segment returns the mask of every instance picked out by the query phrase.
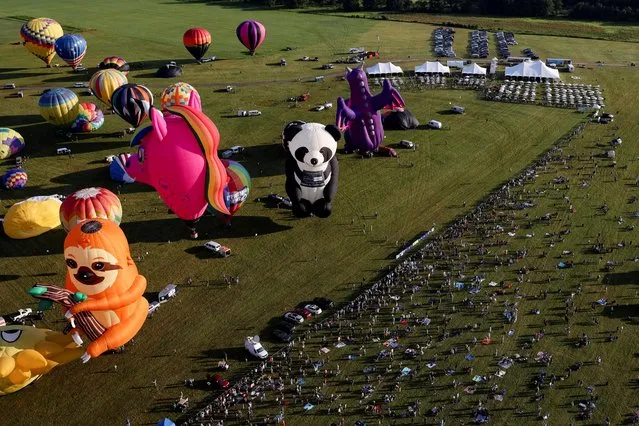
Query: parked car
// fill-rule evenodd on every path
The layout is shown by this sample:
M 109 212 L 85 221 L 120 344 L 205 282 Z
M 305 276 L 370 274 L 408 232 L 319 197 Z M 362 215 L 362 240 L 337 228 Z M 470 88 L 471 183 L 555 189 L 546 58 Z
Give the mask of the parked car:
M 231 255 L 231 250 L 228 248 L 214 241 L 210 241 L 206 243 L 205 242 L 204 247 L 216 253 L 221 257 L 227 257 Z
M 109 155 L 105 157 L 105 162 L 110 164 L 111 163 L 115 160 L 116 156 L 114 155 Z
M 164 289 L 160 291 L 158 295 L 158 299 L 160 303 L 163 303 L 176 296 L 178 291 L 177 286 L 172 283 L 167 285 Z
M 310 311 L 304 308 L 303 308 L 299 307 L 301 308 L 296 308 L 293 312 L 298 314 L 302 316 L 304 319 L 308 319 L 313 317 L 313 313 Z
M 400 146 L 403 148 L 409 149 L 413 149 L 415 146 L 414 142 L 407 140 L 400 140 L 399 145 Z
M 325 77 L 323 76 L 316 76 L 314 79 L 315 82 L 319 82 L 324 81 Z
M 283 317 L 284 319 L 293 323 L 299 324 L 304 322 L 304 317 L 297 313 L 288 311 L 290 312 L 285 313 Z
M 465 108 L 460 106 L 452 106 L 450 110 L 452 113 L 459 114 L 464 114 L 465 112 Z
M 154 301 L 149 304 L 147 315 L 147 316 L 151 317 L 158 308 L 159 310 L 160 304 L 160 302 L 156 301 Z
M 307 304 L 304 306 L 304 310 L 305 309 L 312 313 L 312 315 L 317 316 L 321 314 L 322 313 L 322 309 L 318 306 L 314 304 Z
M 326 108 L 325 107 L 324 105 L 320 105 L 315 107 L 314 106 L 313 111 L 322 111 Z
M 272 193 L 268 195 L 268 199 L 270 200 L 278 203 L 279 208 L 281 204 L 282 205 L 287 208 L 292 208 L 292 203 L 289 197 L 283 197 L 277 194 Z
M 313 304 L 317 305 L 319 307 L 323 310 L 326 310 L 331 308 L 334 306 L 334 302 L 330 299 L 323 297 L 317 297 L 313 299 Z
M 74 89 L 75 88 L 88 88 L 89 86 L 89 82 L 77 82 L 73 84 Z
M 257 110 L 249 110 L 247 114 L 249 115 L 247 116 L 260 116 L 262 114 L 261 111 Z
M 232 156 L 243 152 L 245 148 L 242 146 L 233 146 L 228 149 L 224 151 L 220 154 L 220 157 L 226 159 L 231 158 Z
M 287 330 L 279 329 L 280 328 L 273 330 L 273 335 L 277 337 L 280 340 L 287 343 L 293 340 L 294 338 L 292 334 L 292 333 L 285 331 Z
M 230 382 L 226 379 L 224 379 L 221 375 L 217 374 L 214 375 L 209 377 L 208 379 L 212 384 L 215 388 L 223 390 L 226 389 L 230 386 Z
M 252 337 L 250 336 L 246 338 L 245 343 L 245 347 L 250 354 L 261 359 L 264 359 L 268 357 L 268 353 L 261 344 L 260 340 L 258 335 Z
M 288 321 L 283 320 L 278 323 L 278 324 L 276 328 L 280 329 L 292 334 L 295 330 L 296 328 L 296 324 Z
M 393 157 L 398 157 L 397 153 L 393 148 L 385 146 L 379 146 L 378 151 L 379 154 L 384 156 Z
M 322 69 L 326 70 L 333 69 L 334 69 L 334 65 L 330 63 L 328 64 L 326 64 L 322 65 Z
M 434 129 L 441 129 L 442 127 L 442 123 L 438 121 L 434 120 L 430 120 L 427 125 L 429 128 Z
M 70 149 L 65 147 L 61 147 L 56 149 L 56 155 L 62 155 L 71 154 L 71 150 Z

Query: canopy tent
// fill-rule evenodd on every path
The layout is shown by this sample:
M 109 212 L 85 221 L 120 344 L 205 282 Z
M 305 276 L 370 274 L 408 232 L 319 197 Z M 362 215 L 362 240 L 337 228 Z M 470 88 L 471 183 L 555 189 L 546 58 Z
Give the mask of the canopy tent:
M 538 60 L 536 61 L 531 61 L 523 62 L 511 67 L 507 67 L 505 70 L 505 77 L 520 77 L 537 78 L 556 79 L 560 79 L 559 71 L 548 67 L 542 61 Z
M 479 75 L 486 75 L 487 69 L 480 66 L 475 63 L 471 63 L 463 67 L 462 72 L 462 74 Z
M 385 63 L 379 63 L 371 67 L 366 68 L 366 73 L 369 75 L 392 74 L 402 74 L 403 72 L 402 68 L 393 64 L 390 61 Z
M 441 64 L 441 63 L 437 61 L 431 62 L 428 61 L 423 64 L 415 67 L 415 73 L 433 73 L 446 74 L 450 74 L 450 68 Z

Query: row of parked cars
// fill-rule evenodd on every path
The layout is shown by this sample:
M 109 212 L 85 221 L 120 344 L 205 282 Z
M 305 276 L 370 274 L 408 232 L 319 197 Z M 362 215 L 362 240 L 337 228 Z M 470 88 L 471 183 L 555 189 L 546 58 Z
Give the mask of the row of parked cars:
M 527 57 L 533 60 L 535 60 L 539 59 L 539 56 L 535 54 L 533 50 L 530 48 L 526 48 L 522 50 L 522 54 Z
M 509 46 L 517 43 L 514 40 L 514 36 L 512 32 L 506 33 L 502 31 L 496 32 L 497 47 L 499 51 L 499 55 L 503 58 L 508 58 L 511 54 Z M 506 34 L 510 34 L 510 37 L 507 37 Z
M 487 58 L 489 53 L 488 46 L 488 37 L 486 31 L 481 31 L 475 30 L 471 32 L 470 45 L 470 53 L 471 57 L 476 58 Z
M 434 30 L 433 35 L 434 52 L 437 57 L 450 57 L 454 58 L 456 55 L 453 49 L 454 36 L 455 32 L 454 28 L 445 27 L 439 27 Z
M 288 342 L 292 341 L 294 337 L 293 335 L 296 326 L 312 318 L 320 315 L 325 311 L 334 306 L 334 302 L 331 300 L 323 297 L 319 297 L 310 302 L 301 303 L 298 307 L 293 310 L 285 312 L 283 316 L 283 320 L 279 322 L 275 329 L 273 331 L 273 335 L 283 342 Z

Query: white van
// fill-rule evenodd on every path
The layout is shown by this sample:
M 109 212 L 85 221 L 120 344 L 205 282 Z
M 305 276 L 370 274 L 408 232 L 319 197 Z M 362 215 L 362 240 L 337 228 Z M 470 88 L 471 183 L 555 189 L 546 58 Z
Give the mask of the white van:
M 460 106 L 452 106 L 450 111 L 453 113 L 460 114 L 464 114 L 465 112 L 465 108 Z
M 61 147 L 56 149 L 56 155 L 64 155 L 71 154 L 71 150 L 70 149 L 65 147 Z
M 442 127 L 442 123 L 438 121 L 434 120 L 430 120 L 427 125 L 428 125 L 429 128 L 434 129 L 441 129 Z

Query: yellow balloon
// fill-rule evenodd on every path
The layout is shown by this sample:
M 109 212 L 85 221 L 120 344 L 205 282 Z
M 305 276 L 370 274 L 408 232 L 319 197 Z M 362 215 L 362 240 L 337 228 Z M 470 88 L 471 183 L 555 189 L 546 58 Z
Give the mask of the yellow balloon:
M 111 106 L 111 97 L 114 91 L 121 86 L 128 83 L 127 77 L 121 72 L 115 69 L 110 68 L 97 71 L 91 78 L 89 82 L 89 85 L 95 96 L 107 105 Z
M 84 351 L 82 347 L 77 346 L 70 335 L 66 335 L 51 330 L 35 328 L 30 326 L 18 326 L 10 325 L 0 327 L 0 396 L 18 391 L 39 378 L 51 369 L 61 363 L 68 362 L 80 358 Z M 56 360 L 51 359 L 53 353 Z
M 23 44 L 28 51 L 42 60 L 49 66 L 52 60 L 56 54 L 55 49 L 55 41 L 64 34 L 61 25 L 53 19 L 47 18 L 37 18 L 29 21 L 21 26 L 20 35 L 23 40 Z
M 3 224 L 4 231 L 7 236 L 14 239 L 24 239 L 34 237 L 57 227 L 61 225 L 59 214 L 59 210 L 62 203 L 58 198 L 44 196 L 42 197 L 33 197 L 21 202 L 14 204 L 6 213 Z

